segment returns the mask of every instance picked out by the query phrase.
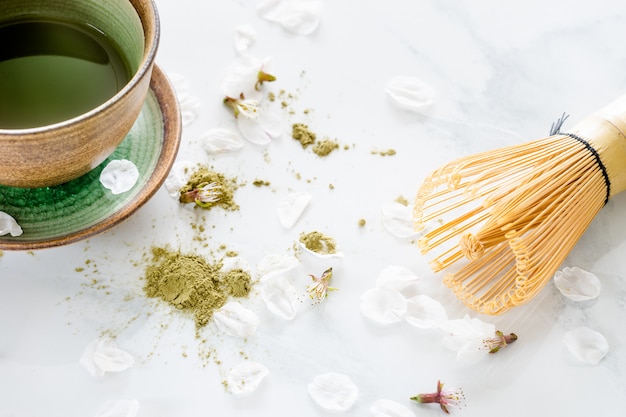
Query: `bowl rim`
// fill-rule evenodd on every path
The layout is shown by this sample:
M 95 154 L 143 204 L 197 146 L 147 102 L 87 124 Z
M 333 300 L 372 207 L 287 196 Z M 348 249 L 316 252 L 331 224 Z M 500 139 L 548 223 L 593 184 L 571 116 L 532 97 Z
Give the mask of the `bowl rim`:
M 0 143 L 7 140 L 14 140 L 15 137 L 20 136 L 20 140 L 28 140 L 29 137 L 34 139 L 32 135 L 49 132 L 53 130 L 70 127 L 107 110 L 113 103 L 121 101 L 124 97 L 130 94 L 141 81 L 147 76 L 149 77 L 153 69 L 160 40 L 160 19 L 155 0 L 126 0 L 137 10 L 136 3 L 144 4 L 152 15 L 154 21 L 153 36 L 147 39 L 145 37 L 146 19 L 137 13 L 144 29 L 144 40 L 148 43 L 143 47 L 148 51 L 144 53 L 140 66 L 131 79 L 113 96 L 93 109 L 69 119 L 41 126 L 25 128 L 11 129 L 6 129 L 0 128 Z

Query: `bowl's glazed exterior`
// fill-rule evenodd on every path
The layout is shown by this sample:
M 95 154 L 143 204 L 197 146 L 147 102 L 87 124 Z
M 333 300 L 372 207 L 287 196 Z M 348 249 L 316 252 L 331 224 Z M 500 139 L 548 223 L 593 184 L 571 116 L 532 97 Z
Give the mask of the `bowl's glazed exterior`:
M 96 167 L 110 155 L 127 135 L 141 111 L 149 86 L 159 40 L 159 19 L 153 0 L 36 0 L 4 0 L 0 6 L 0 22 L 42 14 L 48 17 L 56 13 L 59 17 L 76 16 L 80 18 L 89 19 L 89 23 L 102 30 L 118 43 L 119 51 L 125 54 L 133 74 L 126 86 L 110 99 L 94 109 L 72 119 L 42 127 L 23 129 L 0 129 L 0 185 L 29 188 L 57 185 L 79 177 Z

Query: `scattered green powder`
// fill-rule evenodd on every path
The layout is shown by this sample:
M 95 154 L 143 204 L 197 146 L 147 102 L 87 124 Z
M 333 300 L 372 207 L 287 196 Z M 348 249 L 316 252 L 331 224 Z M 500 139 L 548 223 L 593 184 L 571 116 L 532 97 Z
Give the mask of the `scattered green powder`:
M 407 206 L 409 205 L 409 201 L 403 196 L 400 196 L 395 199 L 396 202 L 402 205 Z
M 393 149 L 389 149 L 385 151 L 372 151 L 371 154 L 383 156 L 392 156 L 396 155 L 396 151 Z
M 300 143 L 303 148 L 307 148 L 309 145 L 313 145 L 313 152 L 321 157 L 325 157 L 335 150 L 339 148 L 339 144 L 335 141 L 328 139 L 318 141 L 315 133 L 311 131 L 307 125 L 302 123 L 296 123 L 292 125 L 292 138 L 300 142 Z
M 316 142 L 316 134 L 310 130 L 306 124 L 300 123 L 296 123 L 292 125 L 292 138 L 300 142 L 303 148 L 305 148 L 312 144 Z
M 338 143 L 330 140 L 325 138 L 325 140 L 314 143 L 313 152 L 320 156 L 327 156 L 333 151 L 339 148 Z
M 299 240 L 308 250 L 321 254 L 332 254 L 336 253 L 336 244 L 335 240 L 331 237 L 325 235 L 318 231 L 314 231 L 309 233 L 301 233 Z
M 229 296 L 238 297 L 245 297 L 251 292 L 251 279 L 250 274 L 242 270 L 232 270 L 225 273 L 221 271 L 221 263 L 210 264 L 203 257 L 193 254 L 184 254 L 164 248 L 154 247 L 152 251 L 152 263 L 146 268 L 144 292 L 148 297 L 161 299 L 194 317 L 197 328 L 204 327 L 212 317 L 213 312 L 225 304 Z
M 205 167 L 199 167 L 192 175 L 188 182 L 181 188 L 180 193 L 181 195 L 194 189 L 212 183 L 219 187 L 219 199 L 214 203 L 206 207 L 208 209 L 217 206 L 229 211 L 235 211 L 239 209 L 239 207 L 234 201 L 234 192 L 238 187 L 236 179 L 231 179 L 227 178 L 222 174 L 211 170 Z
M 223 275 L 220 280 L 222 286 L 228 294 L 234 297 L 246 297 L 250 293 L 251 287 L 251 281 L 249 273 L 241 269 L 234 269 Z
M 270 182 L 268 181 L 257 179 L 256 178 L 253 182 L 253 185 L 257 187 L 268 186 L 270 186 Z

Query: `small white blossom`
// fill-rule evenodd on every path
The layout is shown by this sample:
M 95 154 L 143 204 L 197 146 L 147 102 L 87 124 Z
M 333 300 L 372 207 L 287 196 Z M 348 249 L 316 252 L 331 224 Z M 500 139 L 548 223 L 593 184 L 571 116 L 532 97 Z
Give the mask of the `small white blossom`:
M 337 290 L 337 288 L 329 286 L 332 279 L 332 267 L 325 270 L 319 278 L 312 274 L 309 274 L 313 281 L 313 283 L 307 287 L 306 291 L 314 302 L 314 303 L 318 303 L 322 301 L 327 297 L 329 292 Z
M 257 7 L 257 11 L 261 17 L 278 24 L 291 33 L 298 35 L 311 35 L 319 26 L 322 9 L 322 3 L 315 0 L 262 0 Z
M 605 337 L 600 333 L 587 327 L 579 327 L 567 332 L 564 337 L 563 341 L 570 353 L 583 362 L 592 365 L 597 365 L 600 361 L 609 351 L 609 346 Z
M 385 91 L 391 99 L 393 103 L 402 109 L 421 114 L 426 114 L 432 106 L 435 100 L 435 91 L 428 85 L 417 78 L 409 76 L 399 76 L 392 79 L 387 83 Z
M 556 272 L 554 276 L 554 282 L 559 291 L 566 297 L 574 301 L 584 301 L 593 299 L 599 296 L 601 289 L 601 282 L 594 274 L 577 267 L 566 267 L 561 270 Z
M 9 234 L 14 237 L 22 235 L 23 231 L 21 227 L 14 218 L 10 215 L 4 212 L 0 211 L 0 236 L 3 236 Z
M 250 111 L 250 118 L 246 115 L 237 117 L 237 125 L 242 135 L 250 142 L 259 145 L 264 145 L 270 143 L 272 139 L 276 139 L 282 135 L 284 127 L 281 115 L 272 109 L 264 109 L 258 108 Z
M 115 195 L 123 193 L 131 190 L 138 180 L 139 176 L 139 172 L 135 164 L 128 160 L 123 159 L 121 160 L 113 160 L 109 162 L 101 172 L 99 179 L 103 187 L 110 190 Z
M 334 411 L 346 411 L 352 407 L 358 398 L 358 388 L 347 375 L 333 372 L 329 372 L 315 377 L 313 381 L 308 386 L 308 391 L 313 400 L 323 409 Z
M 225 71 L 221 82 L 220 87 L 224 95 L 229 98 L 238 100 L 240 99 L 261 101 L 263 94 L 259 87 L 259 83 L 265 81 L 271 81 L 258 79 L 261 75 L 269 76 L 272 59 L 271 57 L 267 57 L 262 60 L 250 55 L 242 55 L 230 64 Z
M 449 334 L 443 340 L 444 346 L 453 351 L 457 352 L 457 360 L 462 361 L 473 362 L 478 360 L 485 356 L 488 351 L 485 346 L 485 341 L 494 337 L 496 330 L 494 325 L 483 321 L 477 318 L 471 318 L 467 315 L 462 319 L 450 320 L 441 324 L 440 329 Z

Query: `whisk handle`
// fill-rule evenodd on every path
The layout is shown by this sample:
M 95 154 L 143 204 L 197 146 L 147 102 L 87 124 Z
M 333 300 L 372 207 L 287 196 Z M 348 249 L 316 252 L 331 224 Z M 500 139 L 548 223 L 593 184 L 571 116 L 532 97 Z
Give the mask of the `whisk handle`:
M 603 164 L 610 181 L 610 197 L 626 189 L 626 94 L 586 117 L 571 130 L 572 133 L 587 140 L 590 145 L 598 154 Z

